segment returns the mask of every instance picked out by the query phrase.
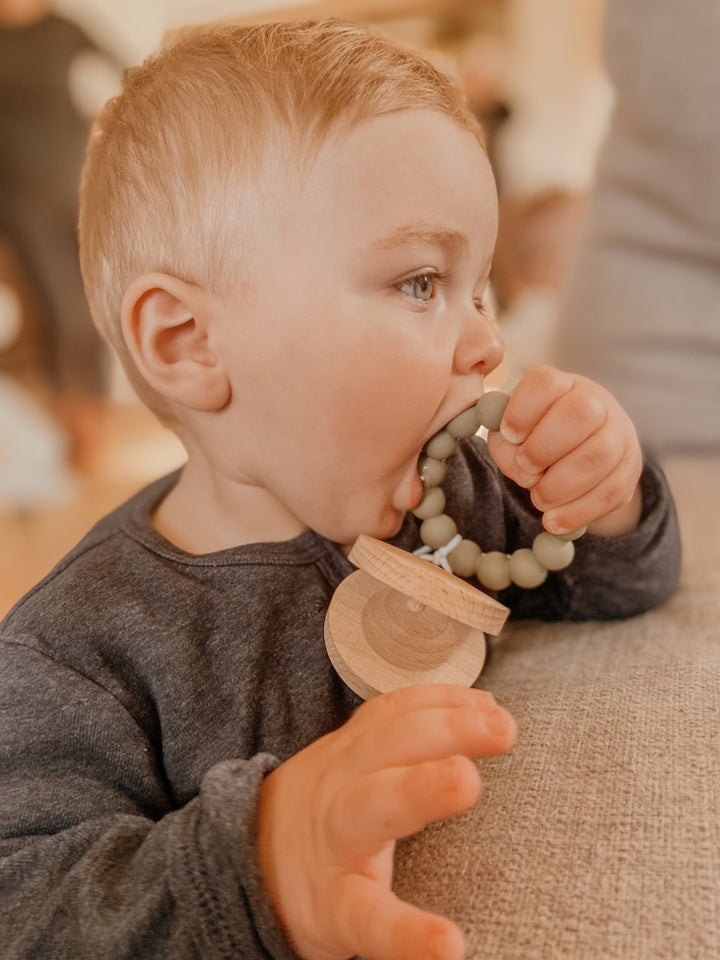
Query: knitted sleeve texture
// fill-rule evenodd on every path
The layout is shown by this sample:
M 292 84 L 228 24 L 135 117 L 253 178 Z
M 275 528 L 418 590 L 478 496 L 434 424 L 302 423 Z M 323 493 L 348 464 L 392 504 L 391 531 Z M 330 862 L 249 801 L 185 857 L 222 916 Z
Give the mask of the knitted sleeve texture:
M 295 956 L 278 926 L 262 886 L 257 865 L 255 824 L 260 783 L 278 761 L 268 754 L 213 764 L 202 779 L 198 795 L 177 809 L 162 769 L 157 745 L 108 691 L 21 643 L 11 643 L 4 659 L 3 834 L 0 873 L 3 958 L 44 957 L 54 960 L 172 958 L 223 958 L 256 957 L 291 958 Z
M 641 521 L 635 530 L 616 537 L 602 537 L 586 534 L 575 542 L 575 557 L 568 569 L 550 574 L 542 586 L 529 591 L 513 586 L 499 593 L 499 599 L 509 607 L 513 618 L 555 621 L 610 620 L 634 616 L 658 605 L 670 597 L 676 588 L 680 574 L 681 547 L 677 517 L 671 492 L 662 469 L 646 455 L 641 481 L 643 504 Z M 485 445 L 481 440 L 462 445 L 461 456 L 453 458 L 449 479 L 445 486 L 448 497 L 448 513 L 458 520 L 458 528 L 463 535 L 476 540 L 484 551 L 497 550 L 510 553 L 519 548 L 532 546 L 533 539 L 543 529 L 540 515 L 531 503 L 528 493 L 500 475 L 490 462 Z
M 258 864 L 256 823 L 262 779 L 279 763 L 347 720 L 360 701 L 334 672 L 324 647 L 323 622 L 333 592 L 353 568 L 340 548 L 309 530 L 287 543 L 249 545 L 201 557 L 183 553 L 158 535 L 150 522 L 152 510 L 174 479 L 170 477 L 146 489 L 95 527 L 7 616 L 0 627 L 0 707 L 2 719 L 0 766 L 0 938 L 3 960 L 255 960 L 291 960 L 295 956 L 263 887 Z M 672 498 L 661 470 L 648 459 L 643 475 L 643 518 L 637 529 L 618 538 L 582 537 L 573 564 L 530 592 L 513 588 L 499 594 L 515 617 L 559 620 L 627 618 L 662 602 L 676 588 L 681 550 Z M 444 489 L 459 530 L 486 550 L 510 551 L 530 544 L 542 525 L 526 494 L 500 476 L 482 441 L 471 441 L 453 457 Z M 419 547 L 418 521 L 409 515 L 394 542 L 409 550 Z

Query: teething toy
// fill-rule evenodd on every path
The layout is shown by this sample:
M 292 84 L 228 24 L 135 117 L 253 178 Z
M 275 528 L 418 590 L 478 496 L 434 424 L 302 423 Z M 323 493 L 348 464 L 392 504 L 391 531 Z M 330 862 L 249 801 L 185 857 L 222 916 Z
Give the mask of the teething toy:
M 348 558 L 360 568 L 343 580 L 333 596 L 325 619 L 325 640 L 329 657 L 339 675 L 357 694 L 366 699 L 399 687 L 420 683 L 443 682 L 470 686 L 480 673 L 485 659 L 485 632 L 498 634 L 509 612 L 504 605 L 451 574 L 387 543 L 361 535 L 353 546 Z
M 574 555 L 574 541 L 585 532 L 585 526 L 566 534 L 554 535 L 543 531 L 536 536 L 531 548 L 520 548 L 510 555 L 495 551 L 484 553 L 476 543 L 461 536 L 454 521 L 444 513 L 445 497 L 440 485 L 445 477 L 447 459 L 453 455 L 459 441 L 474 435 L 482 427 L 491 430 L 498 430 L 509 398 L 504 392 L 492 391 L 483 395 L 474 406 L 458 415 L 428 442 L 418 467 L 425 492 L 422 501 L 413 512 L 421 521 L 420 538 L 425 546 L 416 552 L 418 556 L 426 556 L 449 571 L 463 577 L 475 576 L 482 585 L 497 592 L 513 584 L 530 590 L 542 584 L 550 571 L 562 570 L 571 563 Z
M 445 497 L 440 486 L 446 474 L 446 461 L 453 455 L 459 441 L 475 434 L 481 427 L 497 431 L 510 396 L 499 391 L 485 393 L 474 405 L 454 418 L 426 444 L 418 466 L 425 494 L 413 514 L 421 520 L 420 538 L 424 546 L 411 554 L 371 537 L 359 536 L 348 557 L 359 568 L 342 582 L 331 599 L 325 622 L 325 639 L 328 655 L 339 676 L 359 695 L 366 698 L 406 685 L 435 682 L 473 685 L 485 663 L 485 633 L 498 635 L 509 613 L 508 607 L 459 578 L 475 576 L 482 585 L 496 592 L 514 584 L 528 589 L 541 585 L 550 570 L 561 570 L 573 560 L 575 540 L 584 533 L 585 527 L 564 535 L 537 534 L 531 548 L 520 548 L 509 556 L 495 550 L 484 554 L 476 543 L 461 536 L 453 519 L 444 513 Z

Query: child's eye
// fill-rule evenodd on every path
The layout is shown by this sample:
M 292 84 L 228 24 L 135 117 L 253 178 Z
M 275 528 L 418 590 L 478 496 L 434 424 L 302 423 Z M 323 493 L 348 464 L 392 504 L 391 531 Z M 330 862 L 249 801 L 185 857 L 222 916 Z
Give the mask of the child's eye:
M 436 274 L 426 272 L 409 277 L 401 281 L 397 286 L 400 291 L 417 300 L 424 301 L 430 300 L 433 296 L 438 279 Z

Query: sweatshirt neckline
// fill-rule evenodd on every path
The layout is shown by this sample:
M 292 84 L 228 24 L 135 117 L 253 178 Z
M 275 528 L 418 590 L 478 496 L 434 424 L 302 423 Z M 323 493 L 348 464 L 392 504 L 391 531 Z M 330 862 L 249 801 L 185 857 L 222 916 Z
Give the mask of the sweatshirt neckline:
M 123 524 L 124 532 L 147 548 L 160 555 L 189 565 L 212 566 L 241 563 L 298 564 L 312 562 L 329 549 L 342 556 L 339 547 L 312 530 L 307 530 L 286 541 L 273 541 L 245 544 L 203 554 L 195 554 L 184 550 L 167 539 L 154 527 L 152 520 L 153 512 L 177 481 L 181 471 L 177 470 L 148 485 L 130 500 Z

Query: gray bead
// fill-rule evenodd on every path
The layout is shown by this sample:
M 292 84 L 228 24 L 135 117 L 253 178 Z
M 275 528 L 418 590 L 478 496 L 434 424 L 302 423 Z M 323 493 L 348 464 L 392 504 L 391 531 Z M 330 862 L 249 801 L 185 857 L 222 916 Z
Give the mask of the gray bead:
M 421 520 L 425 520 L 443 513 L 446 501 L 445 494 L 439 486 L 427 488 L 420 504 L 411 512 Z
M 457 439 L 464 439 L 473 436 L 478 430 L 480 425 L 478 421 L 474 406 L 459 414 L 450 421 L 445 428 L 447 432 Z
M 452 456 L 456 449 L 458 440 L 444 429 L 433 437 L 428 443 L 425 449 L 425 453 L 428 457 L 440 460 L 445 460 Z
M 532 589 L 542 584 L 547 576 L 547 570 L 538 563 L 531 549 L 525 548 L 514 551 L 509 560 L 510 575 L 514 583 L 518 586 L 525 589 Z
M 504 553 L 497 551 L 492 551 L 481 554 L 476 563 L 475 573 L 478 580 L 481 584 L 489 589 L 497 591 L 502 590 L 510 586 L 512 579 L 510 575 L 508 558 Z
M 447 469 L 446 464 L 442 461 L 428 457 L 422 457 L 419 464 L 418 470 L 423 484 L 426 488 L 438 486 L 442 483 L 445 477 Z
M 480 397 L 475 406 L 476 415 L 480 424 L 490 430 L 495 431 L 499 430 L 504 412 L 510 399 L 509 395 L 501 391 L 491 391 L 484 394 Z
M 480 548 L 473 540 L 464 539 L 449 553 L 447 558 L 453 573 L 462 577 L 470 577 L 474 574 L 476 565 L 481 553 Z
M 560 539 L 546 532 L 542 532 L 536 536 L 532 548 L 535 558 L 541 566 L 548 570 L 555 571 L 563 569 L 569 565 L 573 560 L 575 549 L 572 541 Z
M 420 540 L 427 546 L 434 550 L 444 546 L 457 534 L 457 527 L 454 521 L 448 515 L 443 514 L 429 518 L 422 523 L 420 529 Z

